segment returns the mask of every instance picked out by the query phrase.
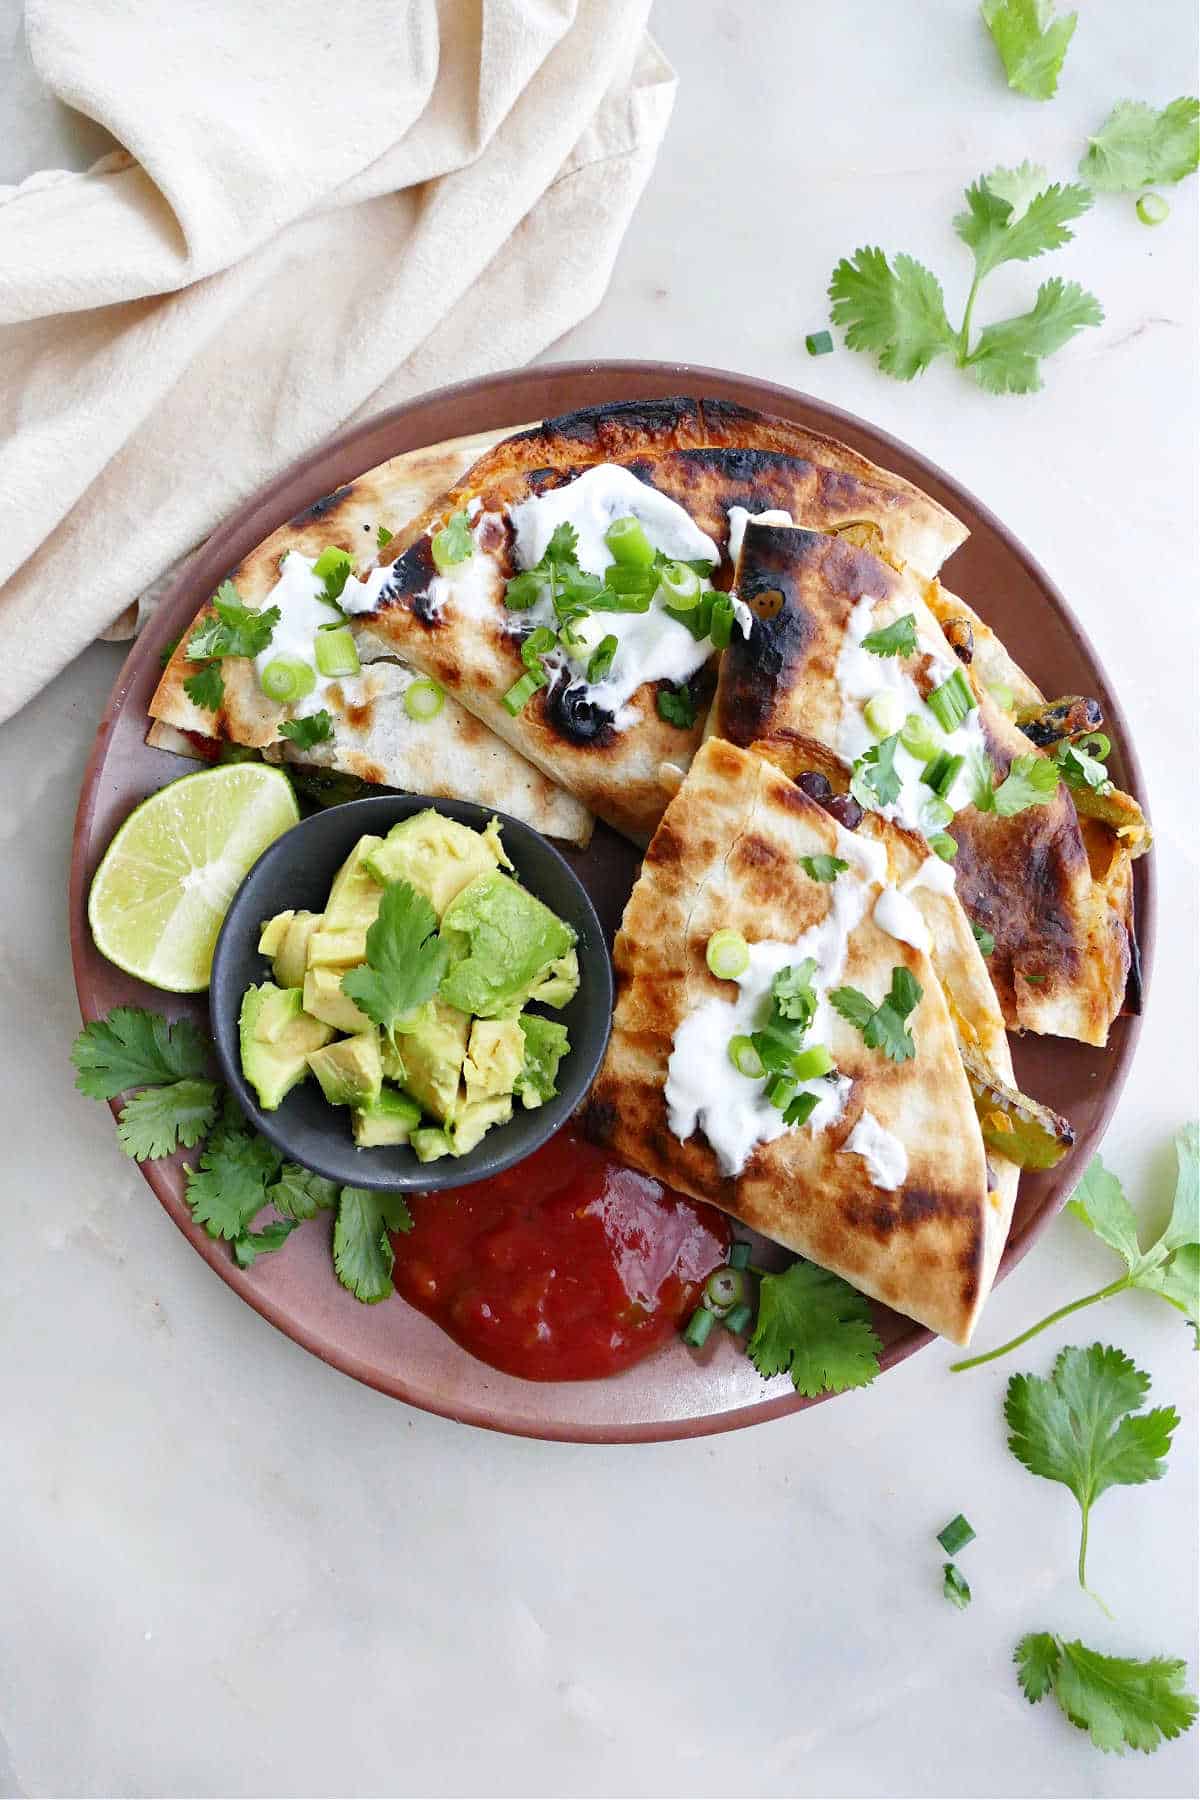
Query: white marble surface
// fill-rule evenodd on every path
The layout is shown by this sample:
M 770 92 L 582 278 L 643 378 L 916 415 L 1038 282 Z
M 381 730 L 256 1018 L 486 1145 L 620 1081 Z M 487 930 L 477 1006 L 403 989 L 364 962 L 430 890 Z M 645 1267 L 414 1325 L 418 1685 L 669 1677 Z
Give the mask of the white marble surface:
M 866 1392 L 746 1434 L 645 1449 L 586 1449 L 504 1440 L 408 1411 L 312 1361 L 213 1280 L 115 1149 L 108 1113 L 73 1094 L 65 1055 L 78 1018 L 66 958 L 65 884 L 75 791 L 120 650 L 97 646 L 0 734 L 0 995 L 7 1027 L 0 1045 L 0 1795 L 1186 1795 L 1196 1792 L 1196 1733 L 1151 1757 L 1103 1758 L 1047 1704 L 1032 1712 L 1018 1694 L 1008 1658 L 1024 1631 L 1048 1627 L 1107 1648 L 1189 1655 L 1196 1683 L 1195 1364 L 1176 1316 L 1142 1296 L 1044 1338 L 1025 1366 L 1045 1368 L 1056 1345 L 1098 1332 L 1126 1347 L 1185 1417 L 1164 1483 L 1105 1496 L 1093 1522 L 1092 1575 L 1117 1616 L 1111 1625 L 1073 1583 L 1076 1511 L 1066 1492 L 1026 1476 L 1003 1447 L 1003 1367 L 951 1379 L 946 1348 L 932 1347 Z M 1196 36 L 1189 0 L 1093 0 L 1082 15 L 1059 100 L 1041 108 L 1002 87 L 970 0 L 860 0 L 842 7 L 659 0 L 656 28 L 682 79 L 674 125 L 602 306 L 552 354 L 675 357 L 735 367 L 808 389 L 888 427 L 954 471 L 1024 537 L 1083 615 L 1129 709 L 1155 809 L 1162 908 L 1157 975 L 1139 1056 L 1105 1149 L 1148 1219 L 1168 1204 L 1170 1131 L 1196 1107 L 1195 183 L 1176 193 L 1170 223 L 1150 233 L 1123 200 L 1103 200 L 1055 268 L 1095 288 L 1108 322 L 1054 361 L 1041 397 L 993 400 L 947 368 L 900 387 L 848 352 L 812 362 L 802 336 L 825 323 L 824 286 L 836 257 L 872 240 L 930 260 L 959 302 L 967 259 L 949 230 L 962 186 L 979 171 L 1031 155 L 1067 177 L 1084 135 L 1123 94 L 1163 101 L 1195 84 Z M 0 1 L 0 180 L 54 161 L 82 167 L 103 139 L 42 101 L 22 58 L 14 0 Z M 1112 1259 L 1065 1218 L 994 1297 L 982 1339 L 990 1343 L 1111 1276 Z M 934 1530 L 961 1508 L 980 1532 L 963 1561 L 977 1599 L 962 1617 L 942 1602 Z M 1042 271 L 1018 267 L 996 277 L 987 310 L 1030 296 Z

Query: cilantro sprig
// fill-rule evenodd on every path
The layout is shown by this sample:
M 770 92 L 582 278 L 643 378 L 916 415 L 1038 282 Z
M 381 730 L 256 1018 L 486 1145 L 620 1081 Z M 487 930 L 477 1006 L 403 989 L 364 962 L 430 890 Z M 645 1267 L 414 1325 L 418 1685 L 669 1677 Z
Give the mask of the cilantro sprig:
M 866 634 L 862 640 L 862 648 L 880 657 L 905 656 L 913 655 L 917 647 L 915 615 L 909 613 L 897 618 L 886 626 Z
M 211 711 L 219 711 L 224 699 L 224 679 L 218 664 L 226 657 L 253 658 L 268 646 L 281 614 L 277 606 L 262 610 L 245 606 L 234 584 L 227 579 L 219 587 L 212 603 L 213 609 L 191 633 L 186 646 L 187 659 L 204 665 L 184 681 L 184 690 L 196 705 Z
M 908 1018 L 922 999 L 923 989 L 904 964 L 893 968 L 889 992 L 878 1005 L 860 990 L 847 986 L 831 990 L 829 1001 L 842 1017 L 859 1029 L 868 1048 L 881 1048 L 890 1061 L 899 1063 L 915 1057 L 915 1046 L 907 1025 Z
M 1006 818 L 1015 816 L 1033 807 L 1049 804 L 1059 787 L 1060 769 L 1057 759 L 1033 752 L 1014 757 L 1002 782 L 993 788 L 994 769 L 989 757 L 980 752 L 973 773 L 972 802 L 978 810 Z
M 341 1283 L 364 1304 L 375 1304 L 389 1297 L 394 1291 L 393 1279 L 394 1255 L 389 1233 L 397 1231 L 407 1233 L 413 1228 L 411 1215 L 403 1196 L 347 1186 L 341 1192 L 334 1232 L 333 1249 L 335 1270 Z
M 1185 1686 L 1186 1666 L 1182 1659 L 1155 1657 L 1147 1659 L 1114 1657 L 1090 1649 L 1078 1640 L 1068 1641 L 1042 1631 L 1022 1638 L 1014 1652 L 1018 1683 L 1026 1699 L 1035 1705 L 1051 1692 L 1068 1722 L 1089 1734 L 1094 1746 L 1105 1752 L 1136 1750 L 1148 1753 L 1189 1729 L 1196 1719 L 1200 1704 Z
M 1084 328 L 1102 323 L 1100 303 L 1077 284 L 1056 277 L 1042 284 L 1031 311 L 985 326 L 972 347 L 971 328 L 978 293 L 985 277 L 1007 262 L 1031 260 L 1071 241 L 1070 224 L 1090 208 L 1093 195 L 1080 184 L 1047 184 L 1045 169 L 1027 163 L 1016 169 L 996 169 L 966 189 L 967 210 L 953 220 L 956 233 L 972 251 L 976 265 L 961 324 L 955 331 L 947 318 L 942 287 L 936 276 L 911 256 L 897 255 L 892 266 L 882 249 L 866 247 L 838 263 L 829 287 L 834 322 L 845 329 L 848 347 L 873 353 L 884 373 L 910 381 L 940 355 L 949 355 L 958 368 L 969 369 L 981 386 L 993 393 L 1029 393 L 1041 389 L 1040 363 Z
M 798 1393 L 812 1398 L 826 1392 L 838 1393 L 868 1385 L 878 1373 L 882 1345 L 872 1323 L 868 1300 L 842 1279 L 810 1262 L 798 1261 L 782 1273 L 761 1276 L 757 1322 L 746 1352 L 764 1379 L 787 1371 Z
M 1133 1288 L 1156 1294 L 1183 1315 L 1192 1328 L 1200 1348 L 1200 1126 L 1190 1122 L 1175 1137 L 1178 1171 L 1173 1208 L 1165 1228 L 1147 1250 L 1141 1250 L 1136 1217 L 1119 1181 L 1095 1155 L 1066 1208 L 1124 1259 L 1125 1273 L 1102 1288 L 1062 1306 L 1014 1338 L 995 1349 L 951 1365 L 953 1372 L 963 1371 L 1003 1357 L 1060 1320 L 1084 1308 Z
M 1200 99 L 1182 96 L 1158 111 L 1144 102 L 1120 101 L 1096 135 L 1088 139 L 1088 148 L 1079 165 L 1079 172 L 1096 191 L 1127 192 L 1180 181 L 1200 167 Z
M 446 970 L 449 952 L 438 936 L 438 917 L 428 899 L 404 880 L 391 883 L 383 892 L 378 916 L 367 932 L 365 941 L 366 965 L 351 969 L 341 980 L 342 991 L 393 1040 L 398 1023 L 434 996 Z
M 848 862 L 829 854 L 821 853 L 809 856 L 803 856 L 799 858 L 800 865 L 812 880 L 822 883 L 831 883 L 849 868 Z
M 1002 61 L 1009 87 L 1039 101 L 1052 99 L 1077 20 L 1075 11 L 1055 18 L 1053 0 L 982 0 L 981 14 Z
M 852 766 L 850 789 L 852 796 L 868 810 L 877 810 L 896 801 L 901 791 L 901 778 L 895 767 L 895 758 L 900 739 L 897 733 L 888 736 L 870 747 Z
M 327 709 L 322 708 L 311 714 L 280 722 L 279 731 L 281 736 L 291 741 L 298 750 L 308 750 L 320 743 L 333 740 L 333 727 L 331 717 Z
M 118 1138 L 127 1155 L 140 1160 L 164 1156 L 199 1142 L 216 1118 L 218 1087 L 209 1075 L 209 1055 L 202 1036 L 188 1019 L 171 1022 L 142 1008 L 120 1007 L 86 1026 L 75 1040 L 71 1054 L 78 1089 L 91 1098 L 109 1101 L 129 1092 L 131 1096 L 119 1113 Z

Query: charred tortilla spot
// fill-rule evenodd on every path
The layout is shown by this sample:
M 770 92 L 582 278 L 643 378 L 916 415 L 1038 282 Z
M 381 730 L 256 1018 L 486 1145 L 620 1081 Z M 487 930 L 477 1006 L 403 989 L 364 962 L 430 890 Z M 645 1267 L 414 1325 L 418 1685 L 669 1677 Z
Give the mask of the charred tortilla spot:
M 735 854 L 738 862 L 752 868 L 773 866 L 781 860 L 778 847 L 762 837 L 752 834 L 746 834 L 738 839 Z
M 617 1109 L 613 1102 L 597 1097 L 594 1093 L 586 1103 L 582 1116 L 583 1129 L 586 1135 L 595 1142 L 604 1143 L 611 1135 L 617 1120 Z
M 563 670 L 545 695 L 545 717 L 571 744 L 602 747 L 613 739 L 613 714 L 589 699 L 586 684 L 572 679 Z
M 757 592 L 745 602 L 752 612 L 763 622 L 768 622 L 778 616 L 785 604 L 784 595 L 779 588 L 765 588 Z
M 650 863 L 668 866 L 682 863 L 685 858 L 685 848 L 668 819 L 663 821 L 656 832 L 647 851 L 645 861 Z
M 373 699 L 368 698 L 361 702 L 344 705 L 343 714 L 347 722 L 352 728 L 365 732 L 370 730 L 374 717 L 375 708 Z
M 354 491 L 354 485 L 350 484 L 322 497 L 290 519 L 290 524 L 297 527 L 324 518 L 350 497 Z

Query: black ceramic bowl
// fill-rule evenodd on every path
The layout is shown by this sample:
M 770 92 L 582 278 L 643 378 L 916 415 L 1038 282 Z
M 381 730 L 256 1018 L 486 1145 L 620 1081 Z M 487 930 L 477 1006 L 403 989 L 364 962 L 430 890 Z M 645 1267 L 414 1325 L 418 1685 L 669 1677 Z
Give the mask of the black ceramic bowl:
M 499 1173 L 529 1155 L 563 1125 L 590 1087 L 604 1052 L 611 1027 L 613 987 L 609 956 L 597 915 L 582 884 L 559 853 L 528 824 L 473 803 L 408 795 L 391 795 L 354 801 L 311 816 L 273 843 L 245 877 L 227 913 L 214 952 L 210 988 L 212 1028 L 223 1074 L 249 1121 L 291 1159 L 334 1181 L 368 1188 L 395 1191 L 449 1189 Z M 565 1008 L 549 1013 L 567 1026 L 571 1048 L 559 1067 L 559 1095 L 532 1111 L 517 1103 L 510 1123 L 493 1127 L 471 1153 L 422 1164 L 408 1146 L 356 1147 L 346 1109 L 329 1105 L 314 1079 L 298 1084 L 275 1111 L 264 1111 L 241 1073 L 238 1018 L 245 988 L 270 978 L 270 962 L 256 950 L 262 923 L 287 907 L 321 912 L 338 869 L 363 834 L 385 835 L 397 822 L 429 807 L 474 829 L 482 829 L 493 815 L 501 820 L 503 844 L 523 885 L 577 931 L 580 990 Z

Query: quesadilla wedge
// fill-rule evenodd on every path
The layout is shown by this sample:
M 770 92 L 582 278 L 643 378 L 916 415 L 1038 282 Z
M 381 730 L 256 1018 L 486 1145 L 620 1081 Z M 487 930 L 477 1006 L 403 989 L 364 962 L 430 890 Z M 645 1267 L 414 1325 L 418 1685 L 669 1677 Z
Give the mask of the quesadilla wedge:
M 178 645 L 151 700 L 150 744 L 203 755 L 205 743 L 224 740 L 263 750 L 269 757 L 333 770 L 368 782 L 441 797 L 465 797 L 516 815 L 546 833 L 583 846 L 591 836 L 592 818 L 584 806 L 487 729 L 450 695 L 439 695 L 367 628 L 357 633 L 358 672 L 320 681 L 298 707 L 269 701 L 250 656 L 227 656 L 220 661 L 220 704 L 200 705 L 188 689 L 205 665 L 188 659 L 188 643 L 214 612 L 206 605 Z M 424 507 L 496 434 L 402 454 L 314 506 L 268 537 L 231 573 L 238 601 L 258 611 L 273 603 L 284 558 L 295 557 L 287 589 L 302 615 L 335 626 L 344 623 L 335 609 L 312 598 L 325 584 L 305 575 L 329 547 L 355 558 L 354 586 L 369 585 L 386 537 Z M 320 711 L 329 714 L 330 734 L 300 747 L 279 732 L 282 724 Z M 420 680 L 424 707 L 417 706 L 409 690 Z
M 953 862 L 959 897 L 974 925 L 994 942 L 987 964 L 1007 1025 L 1102 1044 L 1123 1000 L 1131 962 L 1132 888 L 1129 855 L 1110 834 L 1108 845 L 1087 843 L 1070 789 L 1059 780 L 1057 764 L 999 706 L 972 666 L 956 656 L 915 577 L 847 540 L 797 528 L 748 526 L 738 569 L 738 594 L 754 616 L 749 636 L 735 636 L 725 657 L 709 728 L 741 745 L 763 740 L 792 745 L 790 774 L 814 767 L 864 805 L 921 832 Z
M 618 993 L 612 1040 L 584 1114 L 589 1131 L 636 1167 L 722 1209 L 956 1342 L 967 1342 L 991 1284 L 1011 1219 L 1019 1171 L 986 1149 L 958 1044 L 967 1031 L 979 1062 L 1004 1084 L 1013 1079 L 1003 1024 L 974 939 L 951 891 L 921 878 L 929 857 L 921 840 L 874 814 L 850 832 L 762 757 L 712 737 L 703 745 L 648 848 L 614 948 Z M 806 1027 L 791 1070 L 826 1067 L 772 1097 L 772 1044 L 793 1034 L 797 1016 Z M 707 947 L 716 932 L 739 932 L 749 946 L 746 967 L 735 980 L 711 973 Z M 951 1001 L 934 964 L 939 957 L 955 985 Z

